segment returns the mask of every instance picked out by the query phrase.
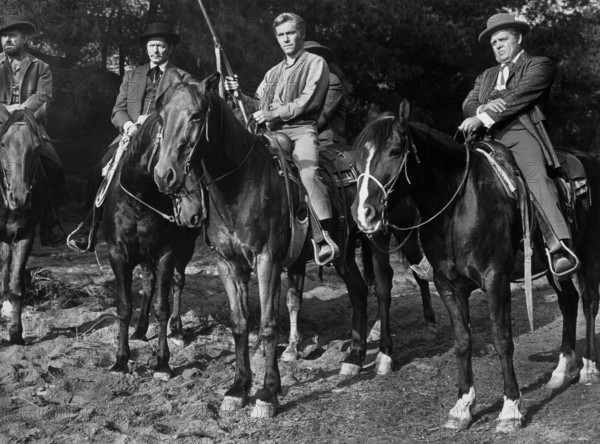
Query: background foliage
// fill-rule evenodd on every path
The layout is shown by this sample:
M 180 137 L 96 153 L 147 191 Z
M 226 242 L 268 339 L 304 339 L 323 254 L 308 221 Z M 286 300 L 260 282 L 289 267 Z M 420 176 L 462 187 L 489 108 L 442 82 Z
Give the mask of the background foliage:
M 282 11 L 298 12 L 308 22 L 307 38 L 331 46 L 352 87 L 352 105 L 348 120 L 348 132 L 355 136 L 363 124 L 368 105 L 373 102 L 388 110 L 394 111 L 403 97 L 412 101 L 415 118 L 452 134 L 461 120 L 460 106 L 478 73 L 495 63 L 488 45 L 478 45 L 477 38 L 489 16 L 503 10 L 515 13 L 533 26 L 533 32 L 526 38 L 525 46 L 530 53 L 550 56 L 559 68 L 548 108 L 549 126 L 556 145 L 587 150 L 600 144 L 600 134 L 597 129 L 600 118 L 600 2 L 585 0 L 419 0 L 204 0 L 229 60 L 247 92 L 252 92 L 268 69 L 280 60 L 280 52 L 271 30 L 272 19 Z M 196 0 L 0 0 L 1 13 L 19 13 L 35 21 L 40 29 L 32 43 L 40 57 L 49 61 L 53 68 L 76 73 L 80 70 L 111 71 L 118 75 L 93 80 L 74 101 L 100 100 L 108 109 L 102 118 L 108 120 L 118 80 L 128 66 L 144 62 L 144 55 L 136 38 L 151 20 L 166 20 L 174 24 L 184 39 L 176 54 L 176 64 L 200 77 L 215 71 L 213 43 Z M 97 115 L 101 107 L 94 107 Z

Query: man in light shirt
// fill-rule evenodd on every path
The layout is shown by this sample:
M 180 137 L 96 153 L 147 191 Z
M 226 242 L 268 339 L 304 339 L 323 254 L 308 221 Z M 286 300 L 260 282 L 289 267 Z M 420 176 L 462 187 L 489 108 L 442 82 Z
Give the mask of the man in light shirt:
M 463 112 L 466 118 L 458 129 L 470 134 L 484 128 L 495 139 L 510 149 L 525 179 L 540 212 L 540 226 L 547 225 L 548 229 L 542 228 L 542 233 L 551 256 L 551 267 L 557 275 L 565 276 L 575 271 L 575 258 L 571 250 L 571 236 L 568 224 L 559 208 L 558 194 L 555 183 L 548 176 L 548 169 L 560 168 L 559 163 L 545 127 L 545 118 L 539 106 L 548 98 L 556 69 L 548 58 L 531 56 L 522 49 L 523 37 L 530 29 L 528 24 L 514 19 L 512 15 L 500 12 L 489 19 L 486 28 L 479 36 L 480 43 L 490 42 L 498 65 L 487 70 L 476 79 L 474 87 L 463 103 Z
M 293 13 L 281 13 L 273 22 L 273 31 L 284 54 L 283 60 L 268 71 L 255 94 L 256 100 L 244 96 L 244 101 L 248 103 L 250 109 L 259 109 L 253 113 L 254 120 L 260 124 L 264 123 L 269 130 L 283 132 L 294 142 L 293 158 L 298 169 L 302 183 L 306 189 L 315 220 L 312 229 L 316 262 L 323 265 L 329 263 L 339 255 L 339 249 L 329 235 L 333 227 L 333 216 L 327 188 L 318 175 L 318 142 L 317 124 L 325 103 L 325 99 L 329 83 L 329 70 L 326 62 L 321 56 L 304 51 L 305 23 L 301 17 Z M 229 91 L 237 90 L 238 84 L 236 78 L 226 77 L 225 88 Z M 322 230 L 314 224 L 322 225 Z
M 125 73 L 112 113 L 111 120 L 120 133 L 106 151 L 101 162 L 105 166 L 113 157 L 123 138 L 133 136 L 148 116 L 156 111 L 155 105 L 157 100 L 169 89 L 171 84 L 176 81 L 178 76 L 183 82 L 191 80 L 190 74 L 178 68 L 170 62 L 169 58 L 175 47 L 180 41 L 180 36 L 174 32 L 171 26 L 164 23 L 151 23 L 139 38 L 140 43 L 145 47 L 149 58 L 149 62 Z M 80 252 L 95 251 L 96 230 L 102 208 L 95 208 L 91 215 L 69 237 L 69 246 Z M 85 207 L 93 208 L 95 204 L 89 201 Z

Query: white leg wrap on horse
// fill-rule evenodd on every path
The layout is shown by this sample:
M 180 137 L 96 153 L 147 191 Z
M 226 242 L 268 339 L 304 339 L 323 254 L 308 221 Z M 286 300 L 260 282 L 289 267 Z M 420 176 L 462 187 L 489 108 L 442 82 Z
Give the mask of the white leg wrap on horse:
M 524 418 L 519 409 L 521 401 L 520 397 L 516 400 L 510 400 L 504 395 L 504 401 L 503 408 L 497 419 L 499 423 L 496 428 L 496 432 L 509 433 L 518 429 L 521 428 L 524 422 Z
M 449 413 L 449 417 L 445 425 L 446 428 L 461 430 L 465 430 L 469 427 L 473 420 L 471 410 L 475 404 L 476 394 L 473 386 L 471 386 L 468 393 L 464 394 L 456 403 Z
M 281 359 L 282 361 L 286 362 L 290 362 L 297 361 L 299 358 L 299 344 L 296 342 L 290 342 L 289 344 L 282 354 Z
M 583 359 L 583 367 L 580 372 L 580 383 L 588 385 L 600 383 L 600 372 L 596 366 L 596 364 L 594 361 L 584 358 Z
M 340 371 L 340 375 L 347 376 L 354 376 L 358 374 L 361 370 L 361 366 L 359 365 L 352 364 L 348 363 L 342 363 L 342 365 Z
M 370 332 L 367 339 L 368 342 L 374 342 L 379 341 L 381 337 L 381 333 L 380 320 L 377 320 Z
M 277 404 L 267 403 L 263 401 L 257 399 L 254 407 L 251 413 L 251 418 L 272 418 L 275 416 L 277 408 Z
M 233 411 L 238 410 L 244 407 L 246 403 L 246 397 L 242 397 L 244 398 L 229 396 L 225 396 L 221 404 L 220 409 L 221 412 L 229 412 Z
M 384 375 L 390 373 L 392 369 L 393 362 L 391 357 L 384 353 L 379 352 L 376 361 L 376 373 L 379 375 Z
M 574 351 L 567 355 L 560 353 L 559 362 L 556 368 L 553 372 L 550 380 L 547 385 L 547 388 L 552 389 L 556 389 L 561 387 L 564 385 L 572 383 L 573 379 L 579 375 L 579 369 L 577 365 Z
M 1 313 L 2 317 L 9 318 L 13 317 L 12 316 L 12 311 L 13 307 L 11 302 L 7 300 L 3 301 Z

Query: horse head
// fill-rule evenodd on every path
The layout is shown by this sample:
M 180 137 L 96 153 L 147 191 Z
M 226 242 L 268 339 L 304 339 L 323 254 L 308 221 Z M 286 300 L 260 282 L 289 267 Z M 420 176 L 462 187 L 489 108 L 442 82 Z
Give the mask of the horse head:
M 194 168 L 186 175 L 180 191 L 177 195 L 171 195 L 174 210 L 175 222 L 180 226 L 186 226 L 190 228 L 199 228 L 205 220 L 207 215 L 204 198 L 204 193 L 201 185 L 199 176 Z
M 387 228 L 387 216 L 386 211 L 390 194 L 394 190 L 394 186 L 402 173 L 410 147 L 410 141 L 408 135 L 407 123 L 410 113 L 410 105 L 406 99 L 401 103 L 398 118 L 390 113 L 381 113 L 372 107 L 369 111 L 369 122 L 356 139 L 354 153 L 356 167 L 360 174 L 358 180 L 358 194 L 352 206 L 352 214 L 357 223 L 360 230 L 366 233 L 373 233 Z
M 177 82 L 171 85 L 170 91 L 157 105 L 157 110 L 163 122 L 163 131 L 161 144 L 158 153 L 158 160 L 154 169 L 154 179 L 161 192 L 168 194 L 173 194 L 178 192 L 191 168 L 192 157 L 201 157 L 215 145 L 211 143 L 209 131 L 209 121 L 211 117 L 210 95 L 218 90 L 220 75 L 215 73 L 199 83 L 193 82 Z
M 39 163 L 39 148 L 43 141 L 37 123 L 32 113 L 26 110 L 17 110 L 7 117 L 0 112 L 0 118 L 6 118 L 0 127 L 0 161 L 2 180 L 0 187 L 5 205 L 11 210 L 30 209 L 33 188 Z

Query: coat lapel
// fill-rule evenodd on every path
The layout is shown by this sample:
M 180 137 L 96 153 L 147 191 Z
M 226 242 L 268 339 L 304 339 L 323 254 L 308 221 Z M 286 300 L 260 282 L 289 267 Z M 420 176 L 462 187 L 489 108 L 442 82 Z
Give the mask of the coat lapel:
M 170 62 L 168 62 L 165 68 L 165 70 L 162 76 L 157 87 L 156 97 L 155 102 L 158 102 L 159 98 L 164 94 L 170 85 L 171 79 L 172 74 L 173 75 L 175 70 L 175 66 Z
M 512 80 L 514 75 L 518 72 L 519 74 L 516 80 L 518 80 L 521 76 L 522 69 L 524 66 L 527 59 L 527 55 L 526 52 L 523 52 L 514 65 L 510 70 L 509 73 L 506 83 L 508 86 L 508 83 Z
M 132 80 L 132 84 L 135 85 L 135 89 L 134 93 L 137 99 L 135 103 L 137 103 L 139 108 L 137 113 L 141 114 L 143 111 L 142 109 L 144 101 L 144 96 L 145 94 L 147 77 L 149 69 L 149 64 L 145 64 L 135 69 L 135 71 Z
M 30 59 L 31 56 L 23 57 L 20 68 L 19 85 L 19 90 L 21 90 L 22 83 L 26 76 L 27 71 L 30 67 L 32 63 Z

